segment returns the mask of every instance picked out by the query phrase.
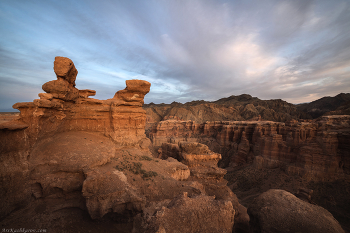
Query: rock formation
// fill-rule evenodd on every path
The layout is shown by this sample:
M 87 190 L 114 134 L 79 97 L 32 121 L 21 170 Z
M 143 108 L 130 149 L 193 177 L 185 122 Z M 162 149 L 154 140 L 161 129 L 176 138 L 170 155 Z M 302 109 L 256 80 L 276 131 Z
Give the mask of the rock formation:
M 140 232 L 150 233 L 159 232 L 196 232 L 211 233 L 232 232 L 232 228 L 234 221 L 235 210 L 234 210 L 230 201 L 216 200 L 214 196 L 206 196 L 202 195 L 191 198 L 187 196 L 187 193 L 184 194 L 173 200 L 166 206 L 164 206 L 151 216 L 148 217 L 146 221 L 144 220 L 135 227 Z M 203 224 L 202 219 L 210 220 L 211 224 Z M 218 213 L 217 215 L 212 215 L 213 212 Z
M 149 150 L 150 141 L 145 134 L 146 111 L 142 109 L 143 99 L 150 89 L 150 82 L 139 80 L 127 80 L 125 89 L 117 92 L 112 99 L 102 100 L 89 98 L 97 93 L 92 90 L 80 90 L 75 87 L 75 80 L 78 72 L 71 60 L 67 58 L 56 57 L 53 67 L 58 79 L 44 84 L 43 89 L 46 93 L 39 93 L 40 99 L 25 103 L 17 103 L 13 107 L 21 111 L 20 118 L 0 125 L 0 173 L 1 197 L 0 212 L 1 226 L 8 228 L 46 228 L 55 232 L 65 231 L 71 232 L 91 230 L 96 232 L 102 230 L 97 220 L 115 216 L 117 222 L 124 218 L 132 223 L 130 231 L 141 232 L 146 229 L 170 230 L 174 227 L 184 232 L 202 231 L 207 232 L 232 232 L 233 225 L 246 224 L 249 218 L 244 207 L 240 205 L 237 199 L 222 178 L 225 170 L 217 168 L 216 164 L 221 155 L 206 150 L 198 152 L 190 151 L 186 145 L 180 146 L 184 153 L 184 164 L 171 157 L 164 160 L 153 157 Z M 195 223 L 189 231 L 173 224 L 181 222 L 183 218 L 189 219 L 188 224 Z M 202 155 L 210 156 L 212 162 L 206 165 Z M 73 220 L 81 228 L 70 228 Z M 211 169 L 217 173 L 204 172 Z M 210 215 L 212 222 L 206 221 Z M 59 224 L 53 224 L 59 218 Z M 87 213 L 89 218 L 83 218 Z M 90 218 L 96 221 L 91 223 Z
M 227 170 L 217 167 L 218 161 L 232 167 L 251 162 L 256 167 L 282 167 L 290 174 L 299 174 L 305 177 L 318 178 L 330 177 L 349 172 L 349 116 L 330 116 L 314 121 L 271 122 L 265 119 L 277 119 L 281 121 L 299 118 L 300 114 L 292 105 L 280 100 L 263 102 L 248 95 L 234 96 L 211 103 L 193 102 L 188 105 L 173 103 L 172 107 L 151 108 L 157 120 L 143 110 L 144 96 L 150 91 L 150 83 L 142 80 L 127 80 L 125 89 L 117 92 L 112 99 L 102 100 L 89 98 L 97 93 L 93 90 L 78 90 L 75 83 L 78 72 L 73 62 L 68 58 L 56 57 L 53 68 L 58 79 L 45 83 L 42 88 L 46 92 L 39 94 L 40 99 L 25 103 L 18 103 L 12 106 L 20 111 L 20 118 L 0 124 L 0 222 L 3 229 L 18 228 L 34 229 L 45 228 L 53 232 L 107 232 L 117 229 L 123 232 L 247 232 L 249 219 L 246 208 L 241 205 L 224 178 Z M 180 121 L 196 112 L 202 115 L 197 119 L 206 120 L 209 112 L 214 117 L 238 116 L 251 121 L 214 121 L 208 122 Z M 325 225 L 339 230 L 328 212 L 318 210 L 329 220 Z M 257 215 L 253 208 L 260 208 L 258 204 L 251 207 L 251 214 L 256 219 L 262 219 L 270 214 L 264 212 L 264 216 Z M 150 121 L 160 122 L 150 128 L 146 138 L 145 127 Z M 184 114 L 175 114 L 178 107 L 187 109 Z M 301 198 L 310 198 L 308 191 L 299 193 Z M 151 152 L 150 138 L 157 149 Z M 311 209 L 293 200 L 301 208 Z M 281 198 L 281 206 L 287 207 Z M 283 109 L 284 113 L 272 109 Z M 302 224 L 304 219 L 297 218 Z M 238 103 L 233 108 L 231 103 Z
M 248 212 L 251 217 L 252 232 L 274 232 L 278 233 L 291 232 L 328 233 L 344 233 L 344 231 L 339 224 L 327 210 L 319 206 L 313 205 L 299 199 L 290 193 L 283 190 L 276 190 L 272 189 L 258 196 L 249 207 Z
M 267 121 L 223 121 L 207 122 L 202 124 L 198 124 L 192 121 L 183 121 L 169 120 L 159 122 L 148 135 L 155 147 L 159 147 L 164 143 L 178 143 L 182 141 L 191 142 L 200 142 L 208 145 L 210 149 L 223 155 L 222 167 L 234 167 L 239 165 L 253 163 L 257 167 L 265 167 L 270 168 L 283 167 L 287 173 L 292 175 L 297 174 L 309 179 L 319 180 L 336 178 L 343 173 L 350 173 L 349 149 L 350 121 L 350 116 L 325 116 L 317 120 L 311 121 L 291 121 L 286 123 Z
M 205 145 L 200 143 L 180 142 L 179 145 L 170 143 L 162 143 L 162 152 L 161 157 L 167 159 L 165 158 L 171 157 L 176 159 L 189 167 L 191 175 L 194 180 L 204 180 L 202 181 L 215 180 L 216 183 L 222 181 L 223 177 L 226 173 L 225 169 L 218 168 L 217 165 L 218 161 L 221 160 L 221 155 L 213 152 Z
M 200 124 L 204 123 L 207 121 L 234 121 L 255 120 L 259 120 L 284 122 L 292 120 L 305 119 L 311 119 L 311 116 L 300 110 L 298 110 L 296 106 L 279 99 L 275 100 L 261 100 L 246 94 L 238 96 L 231 96 L 227 98 L 223 98 L 213 102 L 203 101 L 194 101 L 183 104 L 175 102 L 168 104 L 150 104 L 144 105 L 144 109 L 147 111 L 146 130 L 146 134 L 156 124 L 161 121 L 170 120 L 179 120 L 188 121 L 190 120 Z

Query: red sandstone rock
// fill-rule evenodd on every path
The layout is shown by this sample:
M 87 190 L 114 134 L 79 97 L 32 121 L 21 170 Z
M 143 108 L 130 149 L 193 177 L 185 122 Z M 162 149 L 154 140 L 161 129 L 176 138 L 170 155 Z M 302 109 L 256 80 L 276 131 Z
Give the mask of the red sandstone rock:
M 224 121 L 208 122 L 200 124 L 190 121 L 177 121 L 173 120 L 161 121 L 158 125 L 154 126 L 149 136 L 154 146 L 158 146 L 164 142 L 169 142 L 178 143 L 182 141 L 187 142 L 200 142 L 209 146 L 211 150 L 218 152 L 223 156 L 221 166 L 235 166 L 247 163 L 254 163 L 256 167 L 265 167 L 269 168 L 284 167 L 287 173 L 292 175 L 298 174 L 308 179 L 320 180 L 325 179 L 333 179 L 344 173 L 350 173 L 350 150 L 348 141 L 350 133 L 350 116 L 327 116 L 316 121 L 306 122 L 298 122 L 294 121 L 285 123 L 265 121 L 238 121 L 230 122 Z
M 102 166 L 111 160 L 117 147 L 125 146 L 138 148 L 148 153 L 149 138 L 147 139 L 144 132 L 145 124 L 145 111 L 141 108 L 144 96 L 149 91 L 150 83 L 140 80 L 127 81 L 126 94 L 138 95 L 136 101 L 128 102 L 119 97 L 108 100 L 99 100 L 87 98 L 95 94 L 93 90 L 79 90 L 74 87 L 77 72 L 72 61 L 68 58 L 57 57 L 53 66 L 58 79 L 44 84 L 43 88 L 47 93 L 39 94 L 40 99 L 27 103 L 18 103 L 13 106 L 21 111 L 19 120 L 4 123 L 0 125 L 0 150 L 2 157 L 0 177 L 2 181 L 2 186 L 6 192 L 1 194 L 4 198 L 1 207 L 1 216 L 8 214 L 20 203 L 28 202 L 32 193 L 32 184 L 39 184 L 34 186 L 34 196 L 46 198 L 58 189 L 68 192 L 81 189 L 84 179 L 84 173 L 96 166 Z M 171 176 L 180 180 L 186 178 L 186 165 L 176 165 L 168 161 L 165 168 L 171 170 Z M 114 153 L 105 153 L 104 148 L 106 147 Z M 5 182 L 12 177 L 16 180 L 13 182 Z M 16 190 L 17 195 L 13 195 L 11 190 Z M 168 175 L 168 171 L 159 171 Z M 11 164 L 11 168 L 5 168 Z M 93 214 L 98 210 L 92 210 Z M 11 194 L 8 197 L 5 193 Z
M 232 228 L 234 221 L 235 210 L 234 210 L 231 201 L 215 200 L 215 197 L 210 197 L 202 195 L 191 198 L 187 196 L 187 193 L 184 194 L 170 202 L 166 207 L 164 206 L 154 214 L 151 218 L 144 222 L 138 221 L 134 224 L 134 228 L 133 232 L 146 232 L 150 233 L 153 232 L 191 232 L 216 233 L 226 232 L 228 233 L 232 232 Z
M 344 233 L 344 231 L 339 224 L 327 210 L 319 206 L 310 204 L 299 199 L 290 193 L 283 190 L 274 190 L 272 189 L 262 194 L 254 200 L 248 208 L 248 212 L 251 218 L 250 226 L 251 225 L 252 232 L 271 232 L 282 233 L 286 232 L 315 233 Z
M 145 95 L 149 92 L 151 84 L 149 82 L 141 80 L 127 80 L 126 82 L 126 86 L 127 86 L 124 90 L 118 91 L 113 98 L 114 99 L 120 99 L 127 102 L 138 102 L 142 105 L 139 106 L 142 106 L 144 102 L 143 100 Z
M 137 189 L 128 182 L 127 178 L 123 172 L 114 169 L 104 170 L 99 168 L 91 171 L 87 172 L 82 191 L 83 195 L 86 199 L 86 204 L 90 215 L 92 219 L 101 218 L 107 213 L 111 211 L 122 214 L 126 209 L 132 210 L 134 209 L 140 211 L 142 210 L 142 206 L 144 205 L 146 200 L 143 196 L 138 193 Z M 130 202 L 129 206 L 126 205 Z
M 78 73 L 77 69 L 75 68 L 74 64 L 69 58 L 63 57 L 55 57 L 54 66 L 54 71 L 56 74 L 59 81 L 60 78 L 67 81 L 74 87 L 75 87 L 75 83 L 76 77 Z
M 66 80 L 62 79 L 57 79 L 59 80 L 55 80 L 45 83 L 42 87 L 42 89 L 46 92 L 52 94 L 54 98 L 61 99 L 65 101 L 72 101 L 76 100 L 79 96 L 79 92 L 76 88 L 69 84 Z
M 184 161 L 192 166 L 197 159 L 201 165 L 197 173 L 203 183 L 208 182 L 204 185 L 191 178 L 189 167 L 171 158 L 163 160 L 152 157 L 149 148 L 150 141 L 145 134 L 146 113 L 142 108 L 144 95 L 150 90 L 150 83 L 140 80 L 126 81 L 127 87 L 108 100 L 99 100 L 87 97 L 94 95 L 96 91 L 88 90 L 79 91 L 74 85 L 76 69 L 69 59 L 56 58 L 54 69 L 58 79 L 44 84 L 43 89 L 49 93 L 40 93 L 40 98 L 29 103 L 18 103 L 13 106 L 21 111 L 19 119 L 0 125 L 0 152 L 1 156 L 0 167 L 0 194 L 2 198 L 0 204 L 0 216 L 2 223 L 10 228 L 21 221 L 21 227 L 32 228 L 49 228 L 56 219 L 68 219 L 67 223 L 72 216 L 71 211 L 79 209 L 81 218 L 85 212 L 90 214 L 91 218 L 105 218 L 107 214 L 132 214 L 130 218 L 139 213 L 146 213 L 151 205 L 163 206 L 184 192 L 192 199 L 199 198 L 190 205 L 180 206 L 179 209 L 193 206 L 193 210 L 199 211 L 198 223 L 208 222 L 206 226 L 198 226 L 198 229 L 209 229 L 214 223 L 219 231 L 225 231 L 232 228 L 234 213 L 231 208 L 239 209 L 238 199 L 226 186 L 226 182 L 220 182 L 225 170 L 214 167 L 210 170 L 212 165 L 221 157 L 199 146 L 199 153 L 182 146 L 187 153 L 183 154 Z M 210 223 L 204 219 L 209 214 L 221 217 Z M 206 205 L 214 207 L 208 212 L 202 212 L 197 207 Z M 177 213 L 177 207 L 169 211 L 170 216 Z M 226 218 L 222 226 L 221 216 Z M 217 196 L 216 200 L 206 194 Z M 185 123 L 184 128 L 192 125 Z
M 237 219 L 237 223 L 241 225 L 243 228 L 248 225 L 249 219 L 246 208 L 239 204 L 238 199 L 226 185 L 226 181 L 222 178 L 226 174 L 226 170 L 217 167 L 217 162 L 221 159 L 221 155 L 213 152 L 205 145 L 198 143 L 180 142 L 179 145 L 168 143 L 163 143 L 162 148 L 162 158 L 175 158 L 187 165 L 191 172 L 191 176 L 187 179 L 197 181 L 203 185 L 206 193 L 211 196 L 215 196 L 217 200 L 225 200 L 231 202 L 235 211 Z
M 52 100 L 53 99 L 53 95 L 48 93 L 40 93 L 37 95 L 41 98 L 40 99 L 48 100 Z
M 79 90 L 79 97 L 82 98 L 88 98 L 90 96 L 94 96 L 96 95 L 96 91 L 95 90 L 91 90 L 87 89 L 85 90 Z

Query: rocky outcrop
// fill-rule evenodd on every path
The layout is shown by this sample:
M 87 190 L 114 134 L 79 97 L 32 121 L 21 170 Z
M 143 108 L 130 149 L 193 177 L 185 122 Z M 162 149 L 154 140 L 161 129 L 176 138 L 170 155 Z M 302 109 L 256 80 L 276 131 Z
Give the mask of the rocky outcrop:
M 146 200 L 144 196 L 139 194 L 137 189 L 131 185 L 128 181 L 126 176 L 122 171 L 116 170 L 112 171 L 108 170 L 105 172 L 101 169 L 97 169 L 87 172 L 85 181 L 84 180 L 82 193 L 86 200 L 86 205 L 90 215 L 94 219 L 101 218 L 107 213 L 111 211 L 116 213 L 123 214 L 128 207 L 130 210 L 134 209 L 141 211 L 144 204 Z
M 191 141 L 196 142 L 200 132 L 200 124 L 196 123 L 192 121 L 179 121 L 171 119 L 170 120 L 162 121 L 157 124 L 153 128 L 149 133 L 149 137 L 152 141 L 154 146 L 158 147 L 167 142 L 173 143 L 177 143 L 181 141 Z
M 204 144 L 192 142 L 180 142 L 179 144 L 167 143 L 163 143 L 161 149 L 161 156 L 163 159 L 168 158 L 174 158 L 180 161 L 184 164 L 187 165 L 190 171 L 190 176 L 187 180 L 198 182 L 203 185 L 204 193 L 215 197 L 220 200 L 225 200 L 231 202 L 235 211 L 236 224 L 235 228 L 246 228 L 249 221 L 246 208 L 240 204 L 236 196 L 226 185 L 227 181 L 223 178 L 227 171 L 217 166 L 219 160 L 221 160 L 221 155 L 213 152 Z
M 59 57 L 55 61 L 55 71 L 57 75 L 57 80 L 51 81 L 44 84 L 43 89 L 48 93 L 39 93 L 40 98 L 28 103 L 17 103 L 13 107 L 21 111 L 20 121 L 29 125 L 33 128 L 37 128 L 36 132 L 31 132 L 34 138 L 47 136 L 58 131 L 62 132 L 69 131 L 87 131 L 100 132 L 110 137 L 119 145 L 137 145 L 147 149 L 149 140 L 145 137 L 144 130 L 146 117 L 145 112 L 142 108 L 144 95 L 150 90 L 150 83 L 140 80 L 129 80 L 125 82 L 127 86 L 124 90 L 118 91 L 112 99 L 104 100 L 93 99 L 88 97 L 95 95 L 95 91 L 91 90 L 79 90 L 74 87 L 75 83 L 75 77 L 77 73 L 73 63 L 67 58 L 58 59 Z
M 325 209 L 319 206 L 310 204 L 299 199 L 287 191 L 271 189 L 258 197 L 249 205 L 248 212 L 251 218 L 250 224 L 252 232 L 273 232 L 280 233 L 284 232 L 319 233 L 345 233 L 335 218 Z
M 253 163 L 257 168 L 273 168 L 280 167 L 286 170 L 287 173 L 293 175 L 297 174 L 309 179 L 320 180 L 337 178 L 343 173 L 350 173 L 349 150 L 348 142 L 350 131 L 350 116 L 325 116 L 317 120 L 311 121 L 291 121 L 286 123 L 267 121 L 223 121 L 207 122 L 202 124 L 198 124 L 192 121 L 178 121 L 174 120 L 160 121 L 148 135 L 155 147 L 159 147 L 161 143 L 200 142 L 208 145 L 210 149 L 222 155 L 223 159 L 221 163 L 221 167 L 233 167 L 248 163 L 249 164 Z
M 125 89 L 117 92 L 112 99 L 102 100 L 89 98 L 97 93 L 92 90 L 80 90 L 75 87 L 77 71 L 71 59 L 58 57 L 54 61 L 54 70 L 58 79 L 44 84 L 43 89 L 46 93 L 39 93 L 40 99 L 25 103 L 17 103 L 13 107 L 21 111 L 19 119 L 0 124 L 0 197 L 0 213 L 1 225 L 8 228 L 52 228 L 54 222 L 60 218 L 60 222 L 54 229 L 67 232 L 86 231 L 96 227 L 100 218 L 107 222 L 108 218 L 125 219 L 132 223 L 134 216 L 141 216 L 135 223 L 135 232 L 137 223 L 148 223 L 159 228 L 169 229 L 174 226 L 168 221 L 181 222 L 183 216 L 189 216 L 192 210 L 199 214 L 191 215 L 191 222 L 198 224 L 191 229 L 197 231 L 206 231 L 229 232 L 233 227 L 235 216 L 238 223 L 247 222 L 246 209 L 238 203 L 237 199 L 222 178 L 225 170 L 216 167 L 220 155 L 198 146 L 199 152 L 193 151 L 189 145 L 182 145 L 184 164 L 173 158 L 161 159 L 153 157 L 149 149 L 150 141 L 145 134 L 146 111 L 142 109 L 144 97 L 150 89 L 150 83 L 142 80 L 127 80 Z M 149 222 L 150 210 L 156 207 L 166 207 L 164 215 L 157 214 Z M 111 228 L 106 227 L 97 231 L 112 231 L 116 224 L 113 219 Z M 77 218 L 78 228 L 72 229 L 70 223 Z M 206 221 L 208 216 L 216 216 L 215 223 Z M 197 170 L 197 180 L 190 174 Z M 85 220 L 96 218 L 96 222 Z M 79 221 L 89 222 L 86 226 Z M 207 160 L 202 156 L 208 156 L 211 160 Z
M 188 166 L 191 172 L 191 176 L 196 180 L 203 180 L 207 181 L 213 179 L 218 182 L 222 181 L 223 177 L 226 173 L 225 169 L 218 168 L 217 165 L 218 161 L 221 160 L 221 155 L 213 152 L 205 145 L 200 143 L 180 142 L 179 145 L 170 143 L 164 143 L 162 146 L 162 152 L 161 157 L 165 159 L 166 158 L 171 157 L 176 159 L 184 164 Z
M 180 232 L 189 233 L 193 232 L 216 233 L 222 232 L 231 233 L 234 220 L 235 210 L 234 210 L 231 202 L 222 200 L 215 200 L 215 197 L 202 195 L 191 198 L 185 193 L 171 201 L 167 206 L 163 206 L 155 211 L 153 215 L 149 216 L 145 220 L 139 216 L 141 223 L 140 221 L 135 224 L 134 231 L 135 233 L 140 232 L 150 233 L 161 232 Z M 210 224 L 207 223 L 210 218 Z
M 75 86 L 77 71 L 73 63 L 70 59 L 62 57 L 55 57 L 54 70 L 58 79 L 44 84 L 42 89 L 47 92 L 39 94 L 40 99 L 24 103 L 16 103 L 13 107 L 20 110 L 20 115 L 18 119 L 0 124 L 1 177 L 2 187 L 1 217 L 5 216 L 13 210 L 28 203 L 32 194 L 36 198 L 47 197 L 60 190 L 67 193 L 81 190 L 86 176 L 90 169 L 109 163 L 115 155 L 116 147 L 129 146 L 143 150 L 148 151 L 149 139 L 146 138 L 144 131 L 146 115 L 142 108 L 143 98 L 150 88 L 150 83 L 140 80 L 126 80 L 126 89 L 118 92 L 112 99 L 102 100 L 88 98 L 96 94 L 94 90 L 78 90 Z

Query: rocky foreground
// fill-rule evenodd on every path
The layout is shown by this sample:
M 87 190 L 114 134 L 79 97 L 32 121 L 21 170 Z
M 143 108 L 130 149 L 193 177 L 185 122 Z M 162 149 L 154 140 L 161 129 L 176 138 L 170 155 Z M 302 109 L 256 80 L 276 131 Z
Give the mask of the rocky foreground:
M 283 190 L 270 190 L 263 193 L 244 207 L 232 191 L 237 184 L 227 185 L 225 178 L 230 176 L 233 168 L 252 163 L 259 169 L 282 167 L 290 174 L 320 180 L 326 177 L 337 179 L 349 171 L 349 117 L 329 117 L 320 121 L 303 123 L 294 121 L 284 124 L 263 121 L 247 122 L 218 122 L 196 123 L 192 121 L 161 121 L 152 127 L 147 138 L 145 133 L 146 121 L 146 111 L 142 108 L 144 96 L 149 92 L 151 83 L 140 80 L 127 80 L 125 89 L 117 92 L 112 99 L 100 100 L 89 98 L 95 95 L 94 90 L 80 90 L 75 87 L 77 71 L 72 61 L 68 58 L 56 57 L 54 67 L 57 79 L 44 84 L 40 98 L 28 103 L 17 103 L 13 107 L 21 111 L 19 119 L 0 124 L 0 186 L 0 223 L 2 229 L 45 229 L 50 232 L 209 232 L 345 232 L 329 211 L 312 203 L 308 190 L 301 192 L 296 196 Z M 222 165 L 225 169 L 218 167 L 219 160 Z

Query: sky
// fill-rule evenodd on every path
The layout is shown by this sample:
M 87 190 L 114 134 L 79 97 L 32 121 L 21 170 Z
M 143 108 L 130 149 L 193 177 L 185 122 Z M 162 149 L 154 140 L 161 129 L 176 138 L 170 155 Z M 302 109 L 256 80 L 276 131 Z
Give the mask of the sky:
M 170 103 L 174 101 L 183 103 L 194 100 L 204 100 L 211 101 L 233 95 L 248 94 L 261 99 L 281 99 L 294 104 L 308 102 L 327 96 L 334 96 L 342 92 L 347 94 L 350 89 L 350 0 L 344 0 L 234 0 L 230 1 L 218 0 L 88 0 L 82 1 L 72 0 L 0 0 L 0 111 L 9 111 L 15 102 L 30 102 L 38 98 L 38 93 L 44 92 L 40 87 L 46 82 L 57 79 L 53 69 L 53 62 L 56 56 L 68 57 L 73 61 L 79 73 L 76 82 L 78 89 L 91 89 L 97 92 L 95 99 L 111 99 L 117 91 L 125 88 L 125 80 L 134 79 L 148 80 L 151 84 L 151 92 L 145 96 L 145 103 Z

